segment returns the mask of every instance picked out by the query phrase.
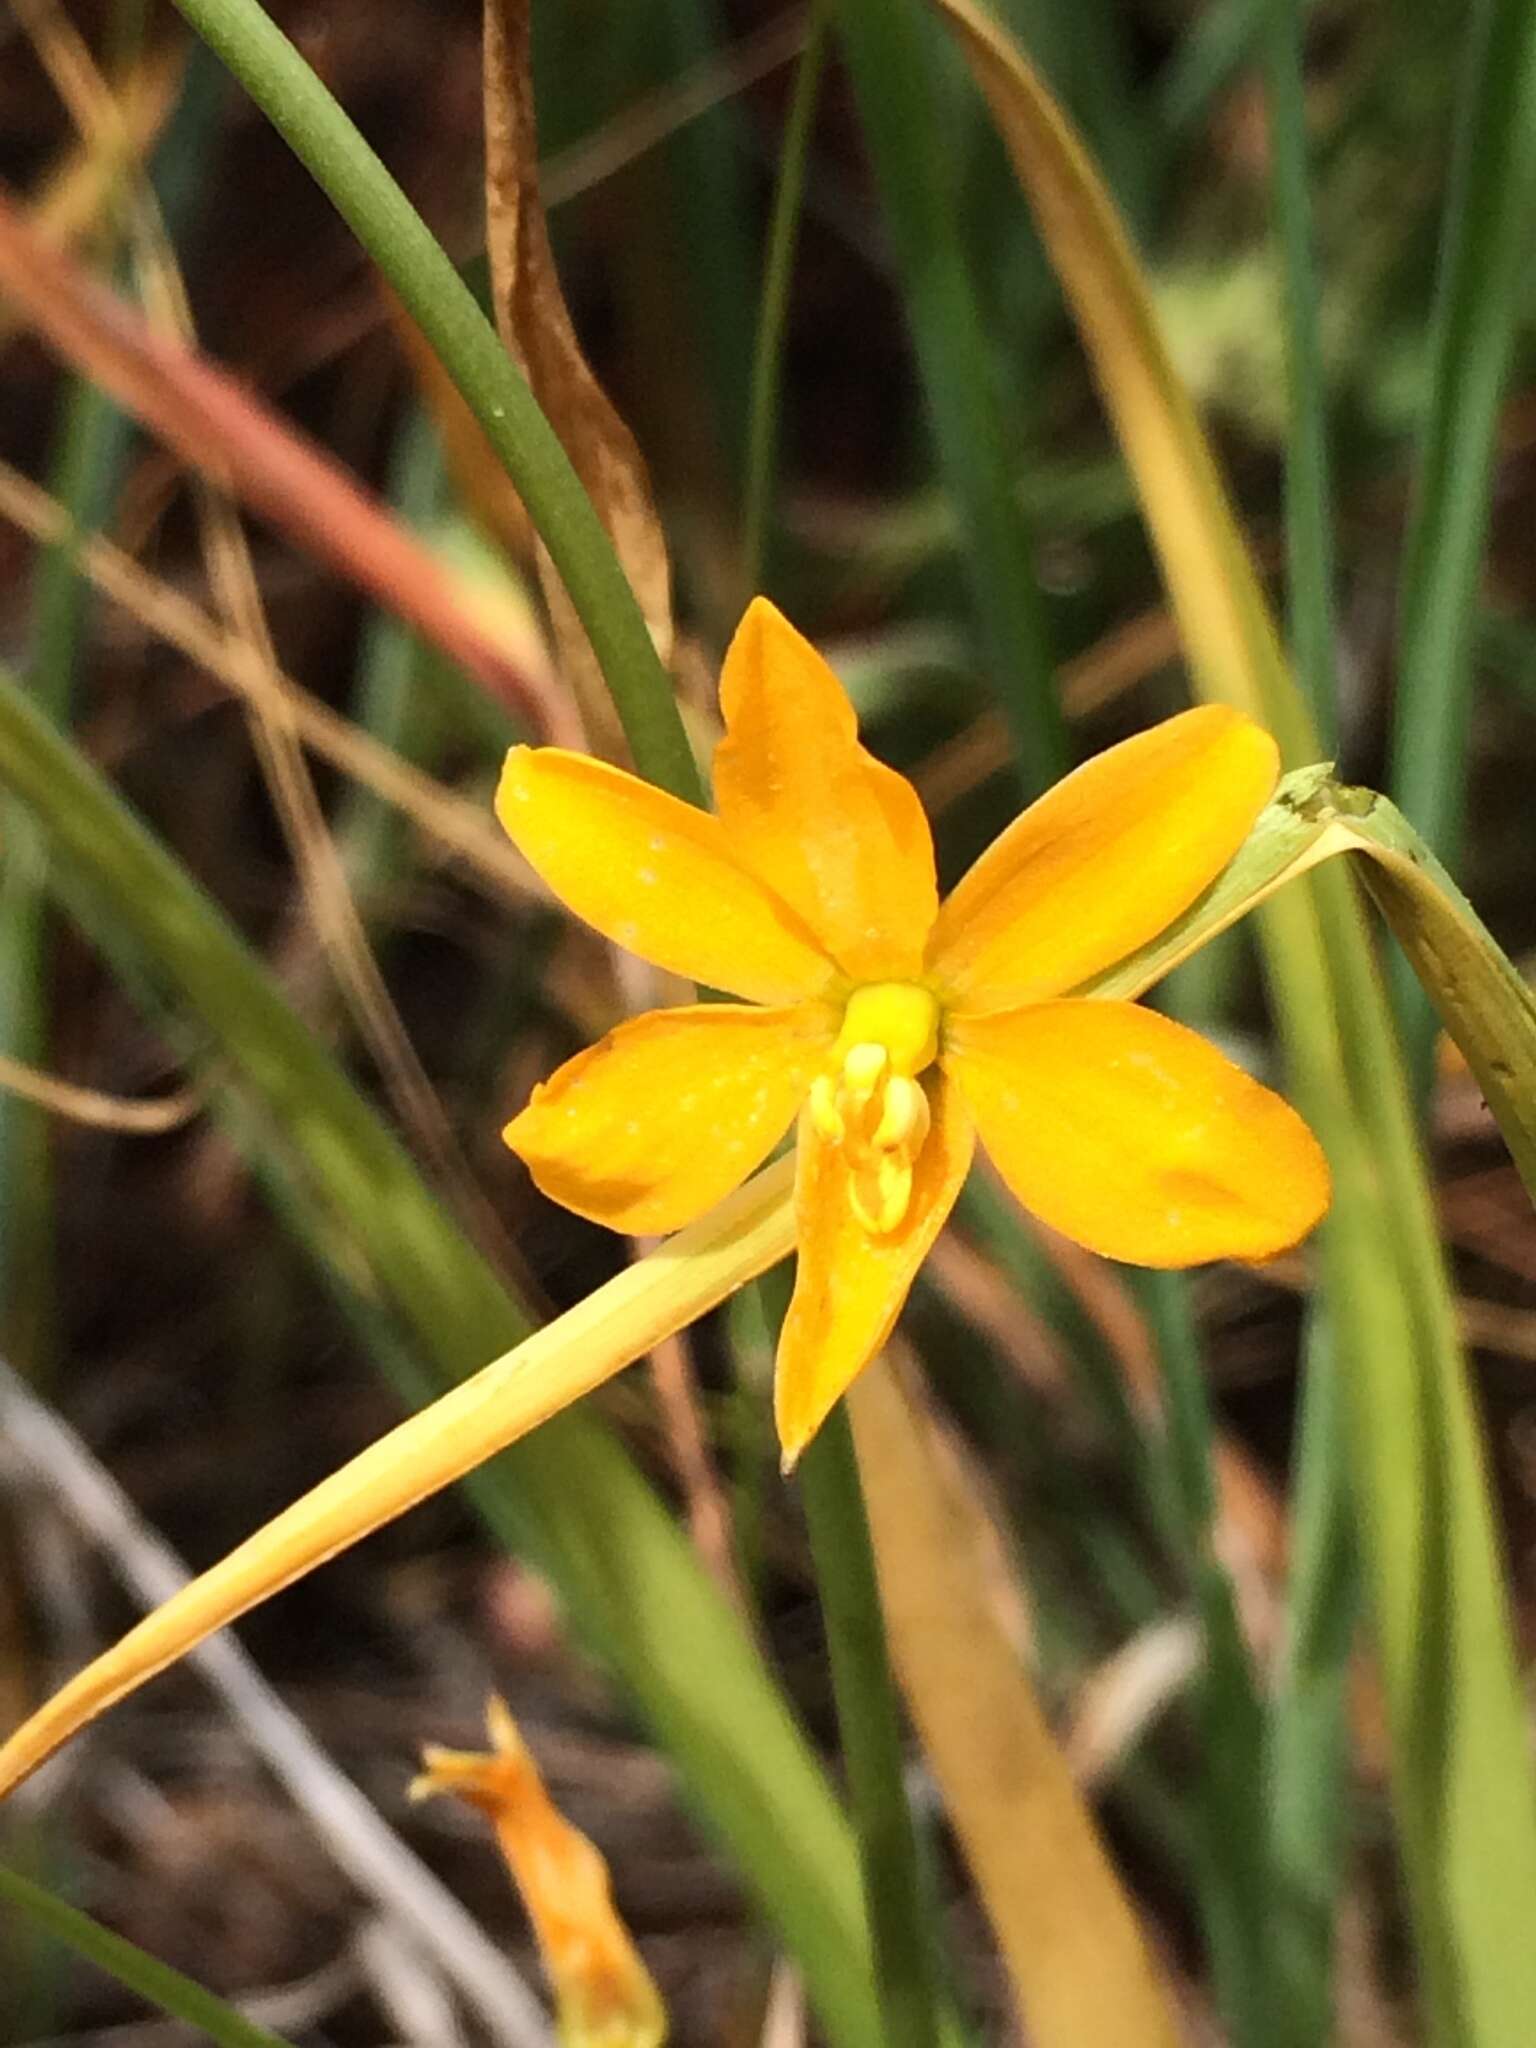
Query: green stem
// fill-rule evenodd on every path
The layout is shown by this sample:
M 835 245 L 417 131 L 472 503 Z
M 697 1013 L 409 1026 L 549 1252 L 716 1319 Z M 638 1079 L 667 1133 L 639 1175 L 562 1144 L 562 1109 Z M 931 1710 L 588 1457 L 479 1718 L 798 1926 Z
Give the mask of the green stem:
M 476 417 L 524 503 L 583 623 L 641 773 L 677 796 L 699 803 L 704 791 L 667 676 L 611 543 L 554 430 L 449 257 L 345 112 L 256 0 L 174 0 L 180 12 L 234 73 L 333 201 L 420 327 Z
M 1281 287 L 1290 421 L 1285 486 L 1290 639 L 1298 680 L 1310 700 L 1314 721 L 1326 748 L 1334 747 L 1336 735 L 1336 685 L 1334 631 L 1334 562 L 1326 424 L 1327 414 L 1319 329 L 1318 285 L 1313 246 L 1299 0 L 1270 0 L 1265 46 L 1272 166 L 1272 204 L 1281 260 Z
M 421 1399 L 440 1391 L 528 1333 L 530 1318 L 428 1189 L 402 1146 L 282 997 L 271 977 L 182 867 L 43 716 L 0 664 L 0 782 L 35 814 L 48 833 L 51 878 L 173 1044 L 205 1062 L 211 1106 L 241 1149 L 289 1182 L 307 1248 L 333 1283 L 391 1331 Z M 568 1410 L 480 1470 L 470 1490 L 500 1538 L 552 1578 L 575 1630 L 628 1683 L 704 1818 L 730 1847 L 746 1883 L 800 1965 L 823 2031 L 838 2048 L 876 2048 L 880 2035 L 859 1873 L 852 1835 L 783 1697 L 667 1510 L 609 1430 L 585 1411 Z
M 1526 301 L 1523 280 L 1536 213 L 1536 8 L 1527 0 L 1482 0 L 1472 27 L 1444 227 L 1430 347 L 1429 402 L 1419 441 L 1415 498 L 1400 579 L 1399 674 L 1391 778 L 1392 794 L 1453 870 L 1460 864 L 1477 595 L 1487 523 L 1498 414 L 1517 320 Z M 1408 965 L 1396 959 L 1393 984 L 1419 1100 L 1426 1098 L 1431 1077 L 1434 1024 Z
M 799 1468 L 800 1486 L 825 1624 L 838 1720 L 874 1947 L 885 2048 L 938 2048 L 941 2040 L 934 1940 L 928 1922 L 915 1832 L 903 1782 L 901 1729 L 883 1624 L 873 1550 L 850 1424 L 840 1402 L 804 1453 Z
M 34 575 L 27 661 L 27 685 L 38 708 L 62 728 L 69 724 L 80 656 L 92 601 L 90 587 L 78 571 L 78 540 L 106 523 L 127 440 L 126 424 L 107 397 L 95 387 L 74 379 L 65 398 L 50 482 L 53 495 L 71 514 L 71 538 L 40 552 Z M 8 1094 L 0 1099 L 0 1337 L 15 1365 L 37 1385 L 46 1384 L 54 1363 L 57 1290 L 52 1119 L 42 1109 Z M 53 935 L 47 900 L 47 850 L 44 835 L 24 808 L 0 796 L 0 1051 L 40 1068 L 50 1062 Z
M 1349 1487 L 1348 1416 L 1338 1360 L 1323 1319 L 1313 1316 L 1308 1329 L 1294 1465 L 1291 1556 L 1287 1593 L 1286 1638 L 1267 1729 L 1268 1758 L 1264 1784 L 1272 1874 L 1272 1952 L 1296 2040 L 1315 2044 L 1333 2038 L 1335 1927 L 1348 1835 L 1349 1699 L 1350 1660 L 1361 1609 L 1359 1565 Z
M 838 26 L 894 247 L 942 480 L 955 505 L 963 537 L 964 568 L 992 682 L 1011 725 L 1026 788 L 1037 792 L 1059 777 L 1068 765 L 1068 751 L 1055 687 L 1031 539 L 1020 503 L 1013 446 L 991 353 L 956 231 L 952 168 L 932 88 L 943 50 L 913 0 L 838 0 Z
M 251 2022 L 201 1986 L 14 1871 L 0 1868 L 0 1900 L 171 2018 L 181 2020 L 224 2048 L 288 2048 L 282 2038 Z
M 824 0 L 814 14 L 800 61 L 785 131 L 767 243 L 749 402 L 742 545 L 745 582 L 754 591 L 762 587 L 767 553 L 768 528 L 776 467 L 782 358 L 791 278 L 799 225 L 811 126 L 826 61 L 828 36 L 827 5 Z

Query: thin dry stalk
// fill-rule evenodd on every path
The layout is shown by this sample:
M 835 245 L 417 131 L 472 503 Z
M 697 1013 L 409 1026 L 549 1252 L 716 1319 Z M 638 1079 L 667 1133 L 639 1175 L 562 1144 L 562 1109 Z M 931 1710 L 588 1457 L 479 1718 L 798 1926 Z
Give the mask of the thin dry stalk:
M 469 876 L 492 902 L 545 900 L 545 891 L 480 806 L 461 798 L 305 691 L 293 678 L 266 664 L 260 653 L 230 635 L 203 610 L 102 536 L 80 534 L 63 505 L 11 466 L 0 461 L 0 515 L 43 546 L 68 545 L 76 551 L 76 564 L 92 585 L 156 637 L 177 648 L 195 666 L 239 697 L 250 699 L 280 689 L 300 737 L 316 754 L 406 816 L 427 844 L 464 863 Z
M 1058 676 L 1063 711 L 1071 718 L 1090 716 L 1181 656 L 1178 628 L 1169 610 L 1158 606 L 1112 629 L 1076 659 L 1063 665 Z M 965 797 L 1015 762 L 1016 748 L 1011 729 L 1001 712 L 984 712 L 953 739 L 934 749 L 916 769 L 913 778 L 930 813 L 936 814 Z
M 232 1636 L 225 1634 L 203 1644 L 189 1658 L 326 1845 L 337 1866 L 361 1892 L 407 1929 L 503 2048 L 554 2048 L 541 2008 L 523 1981 L 461 1905 L 417 1859 L 323 1751 L 266 1682 Z M 125 1496 L 84 1445 L 5 1363 L 0 1360 L 0 1455 L 13 1468 L 13 1482 L 45 1490 L 77 1530 L 102 1552 L 145 1608 L 157 1606 L 189 1580 L 179 1557 L 140 1520 Z
M 486 625 L 463 582 L 402 528 L 336 464 L 235 380 L 203 358 L 153 333 L 135 312 L 45 243 L 17 206 L 0 194 L 0 285 L 58 352 L 104 388 L 198 472 L 229 481 L 241 500 L 414 627 L 546 738 L 579 745 L 580 735 L 568 702 L 517 663 Z
M 482 1246 L 510 1270 L 518 1268 L 516 1251 L 465 1162 L 438 1097 L 396 1010 L 370 947 L 305 761 L 285 695 L 267 683 L 277 664 L 262 599 L 239 518 L 217 473 L 193 478 L 205 567 L 232 634 L 258 657 L 251 670 L 264 684 L 247 699 L 253 743 L 291 853 L 315 935 L 404 1127 L 450 1201 Z M 19 0 L 23 22 L 84 139 L 121 150 L 123 141 L 116 104 L 84 43 L 55 0 Z M 196 345 L 191 310 L 153 192 L 125 156 L 123 163 L 125 207 L 151 322 L 189 349 Z
M 74 1084 L 0 1052 L 0 1090 L 13 1094 L 65 1120 L 94 1129 L 129 1135 L 162 1135 L 183 1126 L 201 1111 L 206 1097 L 202 1088 L 191 1087 L 154 1099 L 126 1098 Z

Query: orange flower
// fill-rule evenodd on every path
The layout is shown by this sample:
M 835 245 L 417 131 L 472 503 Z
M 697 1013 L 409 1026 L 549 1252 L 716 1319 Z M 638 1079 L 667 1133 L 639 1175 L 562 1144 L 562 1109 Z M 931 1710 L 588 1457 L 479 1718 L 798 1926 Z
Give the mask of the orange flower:
M 1187 1029 L 1135 1005 L 1069 993 L 1155 937 L 1203 892 L 1239 848 L 1277 781 L 1277 749 L 1262 728 L 1220 706 L 1191 710 L 1099 755 L 1018 816 L 939 905 L 931 837 L 915 790 L 859 744 L 854 710 L 830 668 L 769 602 L 755 600 L 731 643 L 720 679 L 725 735 L 714 756 L 715 814 L 700 811 L 609 765 L 555 748 L 511 750 L 497 797 L 498 815 L 519 850 L 560 899 L 607 938 L 663 968 L 745 999 L 655 1011 L 623 1024 L 544 1082 L 504 1134 L 545 1193 L 580 1214 L 627 1233 L 666 1234 L 705 1212 L 763 1162 L 798 1115 L 797 1279 L 776 1362 L 776 1414 L 790 1462 L 889 1333 L 920 1264 L 958 1195 L 978 1134 L 1017 1199 L 1055 1229 L 1114 1259 L 1162 1267 L 1269 1256 L 1303 1236 L 1325 1211 L 1330 1183 L 1321 1150 L 1294 1111 Z
M 614 1906 L 607 1864 L 593 1843 L 562 1816 L 551 1800 L 505 1702 L 493 1695 L 486 1705 L 490 1754 L 458 1752 L 429 1745 L 423 1752 L 424 1771 L 409 1787 L 414 1800 L 450 1793 L 484 1813 L 494 1827 L 500 1849 L 524 1901 L 557 2002 L 559 2035 L 566 2048 L 661 2048 L 668 2028 L 660 1996 Z

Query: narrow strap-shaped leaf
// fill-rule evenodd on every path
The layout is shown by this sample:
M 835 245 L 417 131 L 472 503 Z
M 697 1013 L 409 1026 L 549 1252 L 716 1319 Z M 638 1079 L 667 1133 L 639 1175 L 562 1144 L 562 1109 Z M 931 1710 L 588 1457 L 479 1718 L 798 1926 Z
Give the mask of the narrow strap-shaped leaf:
M 1466 1058 L 1497 1121 L 1527 1189 L 1536 1202 L 1536 995 L 1497 943 L 1433 851 L 1393 803 L 1373 791 L 1343 789 L 1327 798 L 1362 855 L 1358 870 L 1448 1032 Z
M 163 1603 L 61 1689 L 0 1747 L 0 1797 L 15 1786 L 79 1729 L 225 1625 L 527 1435 L 788 1254 L 793 1245 L 792 1162 L 780 1162 L 647 1258 L 632 1265 L 368 1447 Z
M 1260 921 L 1296 1092 L 1334 1167 L 1334 1212 L 1320 1235 L 1334 1357 L 1349 1392 L 1351 1463 L 1392 1733 L 1393 1789 L 1427 2010 L 1436 2042 L 1477 2044 L 1520 2038 L 1536 2005 L 1536 1955 L 1525 1924 L 1536 1889 L 1536 1798 L 1498 1540 L 1445 1268 L 1397 1048 L 1362 917 L 1344 875 L 1326 872 L 1277 897 Z M 1068 298 L 1143 502 L 1200 695 L 1236 704 L 1271 726 L 1293 766 L 1316 757 L 1316 742 L 1192 404 L 1173 368 L 1146 280 L 1101 180 L 1036 72 L 973 0 L 930 0 L 957 40 L 992 109 Z
M 878 1362 L 855 1383 L 848 1399 L 871 1524 L 892 1656 L 939 1789 L 998 1940 L 1029 2039 L 1038 2048 L 1082 2048 L 1089 2042 L 1172 2048 L 1180 2036 L 1128 1901 L 1047 1721 L 1016 1642 L 1005 1628 L 995 1591 L 1001 1568 L 996 1536 L 982 1508 L 973 1477 L 959 1469 L 914 1390 L 896 1381 L 888 1361 Z
M 222 2048 L 288 2048 L 282 2038 L 249 2020 L 195 1982 L 18 1873 L 0 1867 L 0 1904 L 27 1918 L 38 1929 L 74 1950 L 77 1954 L 174 2019 L 182 2020 Z
M 641 773 L 683 798 L 699 801 L 702 785 L 667 676 L 615 553 L 560 441 L 454 265 L 344 110 L 257 0 L 176 0 L 177 9 L 234 73 L 331 198 L 429 340 L 511 477 L 562 579 L 596 653 Z
M 1454 869 L 1460 860 L 1473 689 L 1475 634 L 1500 413 L 1514 338 L 1526 312 L 1526 273 L 1536 224 L 1536 11 L 1527 0 L 1479 0 L 1465 12 L 1465 72 L 1458 106 L 1454 161 L 1445 206 L 1428 364 L 1428 401 L 1420 433 L 1413 505 L 1400 576 L 1399 665 L 1390 788 L 1408 817 Z M 1395 988 L 1419 1088 L 1429 1086 L 1433 1022 L 1401 962 Z
M 110 936 L 114 961 L 162 997 L 174 1037 L 212 1051 L 210 1097 L 240 1143 L 284 1147 L 281 1168 L 302 1185 L 312 1222 L 303 1242 L 403 1336 L 428 1379 L 447 1386 L 527 1334 L 530 1321 L 425 1186 L 407 1154 L 285 1002 L 269 976 L 187 874 L 0 668 L 0 779 L 45 826 L 59 882 Z M 610 1432 L 588 1416 L 565 1412 L 486 1471 L 498 1505 L 497 1523 L 552 1577 L 585 1641 L 620 1675 L 670 1754 L 700 1812 L 728 1845 L 747 1882 L 801 1964 L 822 2024 L 840 2048 L 873 2048 L 879 2038 L 856 1856 L 847 1825 L 785 1702 L 739 1623 L 703 1572 L 670 1514 Z

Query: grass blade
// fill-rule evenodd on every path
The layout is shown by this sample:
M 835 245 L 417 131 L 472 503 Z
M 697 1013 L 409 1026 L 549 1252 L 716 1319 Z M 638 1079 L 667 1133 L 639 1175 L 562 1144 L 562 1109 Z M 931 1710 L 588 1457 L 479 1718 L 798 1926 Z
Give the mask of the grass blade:
M 943 482 L 954 502 L 963 534 L 965 567 L 988 668 L 1011 725 L 1026 784 L 1036 791 L 1062 774 L 1069 760 L 1052 678 L 1043 609 L 1033 575 L 1033 549 L 1017 495 L 1010 435 L 952 216 L 937 112 L 930 88 L 935 51 L 920 11 L 903 0 L 839 0 L 837 22 L 859 105 L 860 119 L 889 222 Z
M 1278 898 L 1263 918 L 1270 970 L 1298 1096 L 1333 1161 L 1336 1203 L 1322 1237 L 1331 1335 L 1351 1400 L 1352 1486 L 1357 1497 L 1393 1741 L 1393 1790 L 1431 2033 L 1447 2045 L 1517 2039 L 1536 2000 L 1536 1958 L 1521 1930 L 1536 1887 L 1536 1802 L 1498 1541 L 1443 1261 L 1393 1033 L 1349 880 L 1330 872 Z M 1019 54 L 970 0 L 936 0 L 991 104 L 1060 275 L 1141 495 L 1201 695 L 1237 703 L 1272 727 L 1291 763 L 1315 757 L 1317 743 L 1305 704 L 1286 672 L 1268 612 L 1190 400 L 1173 372 L 1143 275 L 1101 182 L 1054 103 Z
M 586 630 L 642 774 L 675 794 L 697 801 L 702 788 L 667 677 L 612 547 L 558 439 L 465 283 L 393 178 L 316 74 L 256 0 L 176 0 L 179 11 L 246 87 L 336 205 L 428 338 L 518 489 Z
M 197 1052 L 214 1046 L 214 1086 L 231 1094 L 236 1136 L 272 1147 L 287 1133 L 288 1168 L 316 1216 L 310 1244 L 374 1310 L 400 1324 L 443 1386 L 526 1334 L 526 1317 L 426 1189 L 407 1155 L 283 1001 L 267 975 L 186 874 L 4 675 L 0 675 L 0 755 L 4 781 L 46 825 L 56 871 L 83 900 L 92 931 L 106 927 L 140 964 L 136 982 L 172 995 L 172 1029 L 184 1044 L 191 1015 Z M 498 1532 L 512 1536 L 553 1578 L 584 1638 L 625 1681 L 675 1762 L 696 1805 L 722 1839 L 801 1966 L 824 2027 L 842 2048 L 874 2048 L 879 2039 L 856 1857 L 846 1823 L 792 1718 L 735 1617 L 703 1574 L 669 1514 L 609 1432 L 581 1414 L 564 1413 L 492 1468 Z
M 183 2020 L 223 2048 L 288 2048 L 282 2038 L 248 2020 L 210 1992 L 20 1874 L 0 1866 L 0 1901 L 173 2019 Z
M 54 1285 L 52 1141 L 47 1113 L 9 1093 L 0 1098 L 0 1333 L 6 1353 L 37 1383 L 46 1378 L 51 1363 Z M 46 893 L 46 848 L 31 818 L 8 802 L 0 810 L 5 857 L 0 876 L 0 1051 L 32 1067 L 47 1067 L 52 948 Z M 41 552 L 34 587 L 27 671 L 36 702 L 62 727 L 70 723 L 77 659 L 90 604 L 89 586 L 78 570 L 78 546 L 65 540 Z M 77 380 L 68 387 L 54 467 L 53 487 L 79 533 L 92 531 L 106 520 L 125 440 L 124 421 L 103 393 Z
M 1333 2021 L 1334 1923 L 1343 1874 L 1348 1752 L 1347 1675 L 1359 1604 L 1355 1549 L 1347 1540 L 1349 1475 L 1343 1447 L 1347 1420 L 1325 1316 L 1309 1318 L 1293 1466 L 1295 1532 L 1288 1584 L 1284 1665 L 1264 1726 L 1263 1797 L 1253 1830 L 1265 1843 L 1269 1895 L 1264 1923 L 1272 1980 L 1282 1991 L 1264 2007 L 1284 2016 L 1278 2038 L 1304 2047 L 1327 2036 Z M 1271 159 L 1271 204 L 1280 258 L 1289 421 L 1284 469 L 1289 644 L 1297 681 L 1325 749 L 1336 746 L 1338 722 L 1334 592 L 1335 562 L 1328 441 L 1328 408 L 1320 336 L 1319 284 L 1313 231 L 1303 50 L 1304 0 L 1267 0 L 1263 45 Z
M 898 1384 L 887 1363 L 877 1363 L 853 1385 L 848 1402 L 863 1476 L 894 1663 L 953 1824 L 993 1925 L 1031 2042 L 1039 2048 L 1080 2048 L 1085 2042 L 1136 2043 L 1138 2048 L 1172 2048 L 1179 2036 L 1133 1914 L 1048 1724 L 1014 1642 L 1003 1628 L 992 1591 L 1000 1567 L 994 1536 L 972 1486 L 943 1448 L 918 1398 Z
M 798 64 L 792 100 L 782 139 L 780 164 L 766 246 L 749 396 L 742 526 L 743 581 L 754 592 L 764 587 L 778 442 L 780 380 L 790 289 L 812 123 L 827 56 L 828 28 L 826 0 L 822 0 L 812 17 L 805 47 Z
M 1360 1618 L 1358 1554 L 1348 1496 L 1347 1413 L 1341 1377 L 1320 1322 L 1314 1316 L 1307 1333 L 1306 1366 L 1293 1467 L 1296 1474 L 1284 1652 L 1268 1723 L 1267 1823 L 1275 1885 L 1273 1913 L 1276 1966 L 1297 2043 L 1310 2044 L 1329 2038 L 1333 2020 L 1334 1928 L 1346 1850 L 1350 1666 Z
M 1385 916 L 1418 980 L 1475 1074 L 1531 1197 L 1536 1202 L 1536 993 L 1504 953 L 1429 846 L 1393 804 L 1371 792 L 1343 790 L 1337 796 L 1357 845 L 1369 858 L 1362 865 L 1362 879 Z
M 1270 0 L 1265 39 L 1265 62 L 1272 161 L 1272 203 L 1281 260 L 1289 423 L 1285 485 L 1285 507 L 1291 653 L 1298 683 L 1308 699 L 1324 749 L 1331 752 L 1336 738 L 1336 680 L 1334 610 L 1334 563 L 1327 436 L 1327 410 L 1319 330 L 1319 295 L 1314 253 L 1301 47 L 1302 0 Z
M 1401 572 L 1398 687 L 1390 789 L 1403 810 L 1453 870 L 1458 866 L 1462 832 L 1478 589 L 1488 516 L 1497 420 L 1515 329 L 1526 302 L 1524 275 L 1536 221 L 1536 11 L 1527 0 L 1480 0 L 1470 33 L 1430 344 L 1429 401 L 1419 443 L 1415 499 Z M 1394 985 L 1420 1095 L 1428 1088 L 1433 1030 L 1429 1009 L 1408 968 L 1397 963 Z

